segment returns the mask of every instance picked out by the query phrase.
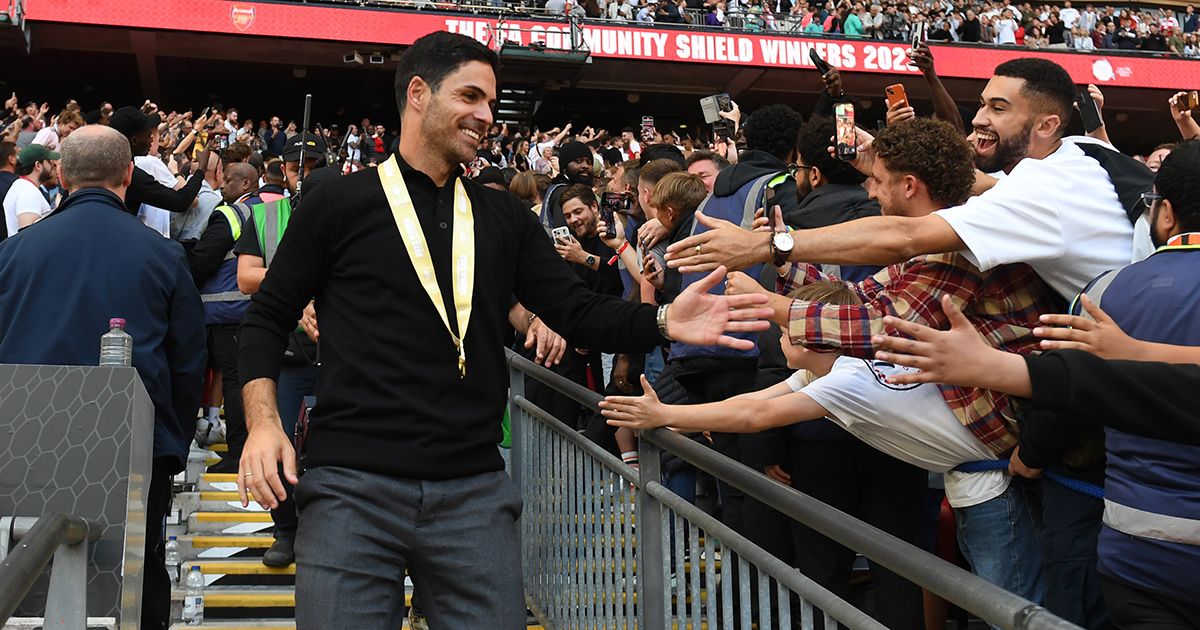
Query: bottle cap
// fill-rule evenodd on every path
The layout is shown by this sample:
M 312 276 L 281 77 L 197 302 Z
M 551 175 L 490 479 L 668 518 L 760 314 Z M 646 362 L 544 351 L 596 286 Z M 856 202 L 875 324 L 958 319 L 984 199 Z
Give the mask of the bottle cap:
M 111 328 L 115 327 L 119 327 L 124 328 L 126 324 L 126 320 L 122 318 L 111 318 L 109 324 Z
M 177 540 L 177 537 L 173 535 L 171 536 L 169 536 L 168 539 L 169 541 L 173 541 Z
M 201 567 L 199 566 L 192 566 L 191 569 L 192 572 L 199 572 L 201 571 Z

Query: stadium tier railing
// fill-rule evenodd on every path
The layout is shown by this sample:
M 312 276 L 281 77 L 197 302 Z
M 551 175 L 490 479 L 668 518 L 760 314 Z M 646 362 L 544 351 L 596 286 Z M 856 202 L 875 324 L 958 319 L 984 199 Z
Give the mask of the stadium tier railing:
M 525 398 L 526 378 L 539 381 L 595 412 L 601 396 L 509 351 L 510 387 L 509 406 L 513 437 L 510 470 L 525 502 L 521 525 L 526 595 L 531 611 L 548 627 L 662 630 L 670 628 L 814 628 L 821 619 L 827 629 L 835 621 L 849 628 L 883 628 L 881 624 L 675 494 L 662 485 L 660 455 L 668 452 L 891 570 L 992 625 L 1007 630 L 1044 630 L 1077 628 L 1040 607 L 970 573 L 669 430 L 641 431 L 639 450 L 640 469 L 634 469 Z

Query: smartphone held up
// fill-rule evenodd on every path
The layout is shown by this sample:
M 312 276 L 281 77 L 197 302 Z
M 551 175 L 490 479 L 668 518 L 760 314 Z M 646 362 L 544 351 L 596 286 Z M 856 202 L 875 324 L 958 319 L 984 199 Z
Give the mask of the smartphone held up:
M 848 103 L 836 103 L 835 108 L 836 140 L 835 149 L 837 158 L 844 161 L 854 161 L 857 157 L 857 135 L 855 125 L 855 117 L 853 104 Z
M 600 219 L 606 224 L 606 231 L 603 238 L 613 238 L 617 236 L 615 214 L 628 214 L 632 211 L 633 203 L 632 197 L 622 193 L 604 192 L 600 199 Z
M 1076 102 L 1086 133 L 1092 133 L 1104 126 L 1098 106 L 1089 91 L 1085 89 L 1077 94 Z

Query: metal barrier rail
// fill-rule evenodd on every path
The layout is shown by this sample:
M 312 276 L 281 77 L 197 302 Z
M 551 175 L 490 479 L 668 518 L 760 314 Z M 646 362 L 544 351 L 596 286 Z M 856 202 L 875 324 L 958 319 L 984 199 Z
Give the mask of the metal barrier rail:
M 521 523 L 525 581 L 528 604 L 543 623 L 558 628 L 727 628 L 812 628 L 819 615 L 829 628 L 838 622 L 848 627 L 875 630 L 884 626 L 659 484 L 659 459 L 642 462 L 641 474 L 524 398 L 524 381 L 527 373 L 595 410 L 599 395 L 510 353 L 511 398 L 510 403 L 513 441 L 512 472 L 525 502 Z
M 63 514 L 55 514 L 35 519 L 4 518 L 4 527 L 13 532 L 13 538 L 20 540 L 15 550 L 6 556 L 0 564 L 0 627 L 6 623 L 48 563 L 54 559 L 45 614 L 46 628 L 85 628 L 86 624 L 87 543 L 99 539 L 99 528 L 80 518 Z M 6 544 L 9 535 L 7 531 L 4 537 Z
M 585 529 L 582 536 L 563 515 L 597 503 L 590 495 L 610 480 L 624 481 L 637 490 L 639 572 L 633 575 L 625 564 L 622 585 L 635 578 L 638 584 L 638 618 L 643 628 L 691 627 L 732 628 L 735 615 L 746 629 L 755 620 L 759 629 L 773 627 L 772 618 L 785 628 L 798 616 L 802 627 L 811 628 L 815 607 L 848 627 L 880 627 L 878 623 L 665 489 L 660 483 L 659 450 L 666 450 L 789 516 L 1002 629 L 1063 630 L 1078 628 L 1037 605 L 808 496 L 774 482 L 747 467 L 667 429 L 640 433 L 640 474 L 524 399 L 524 376 L 533 377 L 594 411 L 601 396 L 509 351 L 511 385 L 510 406 L 513 423 L 514 477 L 527 500 L 523 526 L 526 537 L 526 585 L 534 607 L 552 603 L 540 611 L 554 625 L 577 627 L 566 620 L 590 620 L 573 616 L 571 593 L 577 574 L 570 573 L 576 550 L 570 545 L 594 540 Z M 613 488 L 615 515 L 628 515 L 629 493 Z M 723 556 L 718 581 L 714 559 L 718 545 Z M 575 511 L 574 523 L 598 516 Z M 554 569 L 562 569 L 562 582 L 554 582 Z M 799 594 L 799 606 L 784 590 Z M 630 627 L 626 608 L 625 624 L 602 627 Z M 616 535 L 611 528 L 599 536 Z M 584 481 L 571 487 L 580 474 Z
M 712 32 L 740 33 L 879 43 L 903 44 L 906 40 L 863 38 L 848 38 L 841 34 L 802 32 L 799 28 L 800 20 L 790 15 L 771 16 L 774 28 L 768 27 L 765 15 L 738 10 L 726 11 L 727 23 L 723 26 L 709 26 L 704 23 L 702 11 L 689 10 L 687 14 L 693 18 L 693 23 L 640 23 L 635 21 L 611 20 L 606 17 L 584 19 L 584 25 L 616 25 L 657 30 L 700 30 Z M 498 0 L 498 5 L 482 0 L 289 0 L 296 3 L 427 10 L 548 20 L 561 22 L 567 20 L 564 14 L 545 9 L 533 0 Z M 1158 57 L 1170 59 L 1196 59 L 1178 55 L 1171 52 L 1109 49 L 1081 50 L 1066 47 L 1051 52 L 1111 57 Z M 938 46 L 988 49 L 1025 50 L 1021 48 L 987 42 L 949 42 L 932 42 Z

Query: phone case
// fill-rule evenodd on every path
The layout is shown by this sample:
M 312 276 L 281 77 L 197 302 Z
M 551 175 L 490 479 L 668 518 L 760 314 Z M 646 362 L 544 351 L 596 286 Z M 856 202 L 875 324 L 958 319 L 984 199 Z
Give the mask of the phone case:
M 894 107 L 897 102 L 904 102 L 903 106 L 907 106 L 907 98 L 905 90 L 902 84 L 897 84 L 886 87 L 885 90 L 887 101 L 889 107 Z

